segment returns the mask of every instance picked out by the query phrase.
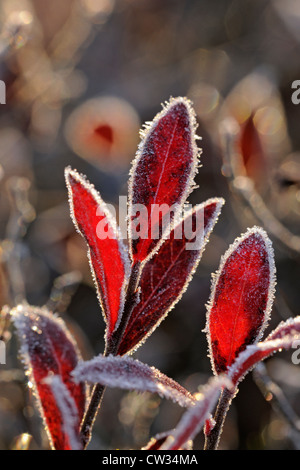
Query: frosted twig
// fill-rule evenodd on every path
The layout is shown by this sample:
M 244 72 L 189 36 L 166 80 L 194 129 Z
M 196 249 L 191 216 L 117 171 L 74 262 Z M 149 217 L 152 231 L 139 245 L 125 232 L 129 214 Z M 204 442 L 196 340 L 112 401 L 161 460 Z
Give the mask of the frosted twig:
M 233 398 L 234 398 L 237 392 L 236 388 L 234 391 L 225 388 L 222 393 L 218 403 L 217 409 L 214 418 L 215 424 L 210 433 L 205 436 L 205 441 L 204 450 L 216 450 L 218 447 L 223 429 L 224 423 L 229 409 Z
M 46 306 L 49 310 L 57 312 L 65 312 L 73 296 L 82 277 L 79 271 L 73 271 L 68 273 L 67 273 L 60 276 L 55 279 L 49 299 Z
M 10 196 L 12 208 L 11 214 L 7 225 L 6 234 L 5 251 L 6 261 L 9 278 L 9 283 L 11 290 L 11 294 L 14 304 L 17 304 L 23 301 L 26 297 L 26 292 L 24 280 L 21 267 L 22 251 L 23 247 L 21 241 L 26 233 L 27 227 L 35 218 L 35 212 L 29 201 L 28 194 L 30 186 L 30 181 L 25 178 L 18 177 L 14 178 L 10 178 L 7 183 L 7 186 Z

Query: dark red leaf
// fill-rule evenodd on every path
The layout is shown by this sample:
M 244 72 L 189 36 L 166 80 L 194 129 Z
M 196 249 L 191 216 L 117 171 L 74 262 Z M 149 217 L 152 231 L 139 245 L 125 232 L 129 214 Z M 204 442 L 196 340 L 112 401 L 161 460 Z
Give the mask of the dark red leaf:
M 185 217 L 171 233 L 161 246 L 159 250 L 146 264 L 142 272 L 140 283 L 140 301 L 134 309 L 132 313 L 118 350 L 118 354 L 122 355 L 134 349 L 149 336 L 165 317 L 172 308 L 180 299 L 186 289 L 199 262 L 210 234 L 220 213 L 224 200 L 215 198 L 197 206 Z M 196 235 L 188 234 L 189 221 L 194 232 L 199 239 L 199 244 L 196 249 L 186 249 L 193 248 L 190 244 Z M 180 238 L 175 238 L 179 226 L 182 231 L 182 237 L 179 231 Z
M 131 254 L 134 262 L 143 261 L 150 256 L 159 243 L 162 236 L 171 226 L 167 222 L 168 215 L 171 221 L 178 214 L 190 191 L 196 171 L 197 163 L 198 149 L 195 143 L 195 132 L 196 124 L 194 112 L 188 100 L 184 98 L 177 98 L 170 101 L 163 110 L 145 130 L 131 173 L 129 196 L 129 234 Z M 157 210 L 160 206 L 166 218 L 158 217 Z M 136 205 L 142 205 L 141 212 L 135 210 Z M 175 209 L 174 214 L 171 209 Z
M 67 450 L 71 448 L 68 436 L 64 433 L 64 425 L 61 414 L 51 387 L 47 382 L 50 376 L 58 375 L 73 399 L 76 405 L 78 416 L 77 430 L 79 435 L 79 426 L 85 410 L 86 392 L 84 383 L 75 384 L 70 374 L 77 365 L 80 358 L 75 342 L 69 333 L 63 321 L 45 309 L 37 308 L 24 305 L 20 305 L 12 310 L 11 317 L 16 328 L 21 345 L 21 357 L 27 370 L 29 378 L 29 385 L 34 391 L 39 404 L 52 447 L 57 450 Z
M 88 254 L 91 268 L 97 288 L 99 298 L 107 325 L 107 335 L 110 336 L 113 332 L 120 318 L 122 312 L 124 300 L 124 293 L 129 266 L 128 256 L 117 228 L 116 223 L 99 194 L 89 182 L 75 171 L 67 168 L 65 172 L 72 218 L 75 226 L 87 242 L 88 248 Z
M 228 376 L 235 387 L 256 364 L 278 351 L 285 349 L 289 349 L 294 347 L 295 343 L 299 344 L 300 332 L 300 316 L 290 319 L 280 324 L 265 340 L 253 345 L 249 345 L 237 358 L 228 371 Z
M 275 266 L 272 246 L 266 234 L 262 229 L 254 227 L 234 242 L 222 259 L 219 270 L 214 278 L 211 297 L 208 311 L 206 328 L 213 370 L 217 373 L 226 371 L 240 352 L 260 338 L 268 320 L 273 301 L 275 278 Z
M 241 127 L 240 142 L 239 140 L 240 147 L 240 151 L 244 168 L 245 174 L 255 181 L 259 182 L 265 177 L 266 171 L 266 161 L 267 161 L 264 148 L 260 137 L 254 121 L 254 115 L 252 114 L 245 122 Z

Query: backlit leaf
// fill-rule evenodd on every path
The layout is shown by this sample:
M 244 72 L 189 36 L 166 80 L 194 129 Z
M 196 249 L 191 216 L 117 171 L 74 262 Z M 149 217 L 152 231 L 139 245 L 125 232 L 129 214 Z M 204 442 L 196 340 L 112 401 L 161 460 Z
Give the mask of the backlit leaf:
M 72 218 L 75 226 L 87 242 L 88 248 L 88 255 L 99 298 L 107 325 L 107 337 L 112 334 L 119 322 L 124 303 L 124 294 L 129 266 L 128 256 L 120 236 L 116 223 L 99 194 L 91 184 L 82 176 L 75 171 L 67 168 L 65 172 Z
M 64 425 L 60 409 L 52 390 L 47 381 L 52 375 L 57 375 L 74 401 L 78 415 L 77 431 L 79 436 L 79 426 L 85 410 L 86 390 L 84 383 L 74 383 L 71 373 L 76 366 L 80 357 L 74 340 L 71 336 L 62 320 L 45 309 L 24 305 L 20 305 L 11 311 L 11 317 L 17 332 L 21 345 L 20 353 L 29 378 L 28 387 L 32 388 L 38 401 L 39 407 L 52 447 L 57 450 L 71 450 L 71 444 L 64 430 Z
M 206 328 L 212 365 L 214 372 L 218 373 L 226 371 L 238 355 L 246 346 L 259 340 L 268 320 L 273 301 L 275 278 L 275 268 L 273 251 L 270 240 L 262 229 L 254 227 L 235 241 L 222 258 L 219 270 L 215 276 L 213 281 L 211 299 L 208 307 L 207 322 Z
M 171 100 L 145 129 L 142 135 L 142 139 L 131 172 L 129 195 L 129 232 L 130 248 L 133 262 L 141 262 L 148 258 L 158 246 L 164 234 L 170 230 L 170 224 L 166 221 L 171 221 L 177 216 L 191 191 L 198 161 L 198 149 L 195 143 L 195 134 L 196 124 L 194 112 L 188 100 L 184 98 L 176 98 Z M 137 205 L 142 205 L 141 211 L 136 210 Z M 163 214 L 157 214 L 160 207 Z

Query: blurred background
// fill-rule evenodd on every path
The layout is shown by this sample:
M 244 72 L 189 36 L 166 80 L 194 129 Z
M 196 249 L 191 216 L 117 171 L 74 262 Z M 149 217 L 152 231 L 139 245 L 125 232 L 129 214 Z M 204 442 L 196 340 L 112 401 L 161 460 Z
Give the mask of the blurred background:
M 141 124 L 152 119 L 170 96 L 186 96 L 194 102 L 203 151 L 196 181 L 199 186 L 188 199 L 192 203 L 199 203 L 210 197 L 221 196 L 227 201 L 197 271 L 184 296 L 162 324 L 136 353 L 135 357 L 158 368 L 194 393 L 211 375 L 204 326 L 212 273 L 218 269 L 220 257 L 238 235 L 254 224 L 264 226 L 274 245 L 278 278 L 276 299 L 268 331 L 282 320 L 300 314 L 300 158 L 300 107 L 291 102 L 292 82 L 300 78 L 300 2 L 296 0 L 163 0 L 2 0 L 0 6 L 0 79 L 6 83 L 6 104 L 0 104 L 0 166 L 1 306 L 13 306 L 25 298 L 33 305 L 47 305 L 62 315 L 79 343 L 82 355 L 86 359 L 103 352 L 105 328 L 89 269 L 84 242 L 76 232 L 70 218 L 63 170 L 68 164 L 85 174 L 101 193 L 103 199 L 117 207 L 119 195 L 126 195 L 130 163 L 136 152 Z M 271 357 L 256 375 L 250 374 L 242 384 L 227 419 L 221 444 L 222 449 L 300 449 L 300 365 L 292 364 L 290 352 Z M 138 449 L 146 445 L 152 435 L 175 427 L 182 414 L 183 409 L 154 395 L 108 389 L 105 394 L 89 449 Z M 6 365 L 0 365 L 0 449 L 48 449 L 47 439 L 18 357 L 18 343 L 3 317 L 0 323 L 2 338 L 6 340 Z M 193 444 L 195 449 L 202 449 L 203 439 L 201 432 Z

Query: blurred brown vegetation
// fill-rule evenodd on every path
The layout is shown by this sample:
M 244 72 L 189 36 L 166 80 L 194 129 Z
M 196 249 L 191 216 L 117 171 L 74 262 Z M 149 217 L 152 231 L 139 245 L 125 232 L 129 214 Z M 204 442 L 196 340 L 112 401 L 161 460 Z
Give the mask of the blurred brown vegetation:
M 189 201 L 196 204 L 212 196 L 224 196 L 226 204 L 194 278 L 179 304 L 136 354 L 139 359 L 158 368 L 193 392 L 211 376 L 205 333 L 205 305 L 209 297 L 211 273 L 217 269 L 220 257 L 239 234 L 255 223 L 264 226 L 274 244 L 278 279 L 277 298 L 272 314 L 271 327 L 287 317 L 299 314 L 300 192 L 300 108 L 291 103 L 291 83 L 300 77 L 300 5 L 296 0 L 225 0 L 221 1 L 190 0 L 2 0 L 0 7 L 0 77 L 7 85 L 7 104 L 0 106 L 0 159 L 1 305 L 14 305 L 24 299 L 35 305 L 47 304 L 61 314 L 76 337 L 85 359 L 103 351 L 104 324 L 89 270 L 84 243 L 75 231 L 70 218 L 63 173 L 65 166 L 70 165 L 88 176 L 107 202 L 118 205 L 118 195 L 126 195 L 129 168 L 139 140 L 138 131 L 141 123 L 151 120 L 170 96 L 184 95 L 192 100 L 197 114 L 203 152 L 197 180 L 199 188 L 192 193 Z M 107 390 L 90 445 L 90 449 L 141 448 L 153 434 L 174 428 L 182 413 L 181 409 L 152 395 Z M 266 399 L 250 375 L 241 386 L 227 420 L 221 445 L 225 449 L 300 449 L 300 434 L 272 405 L 272 392 L 266 392 Z M 1 331 L 7 341 L 7 365 L 0 365 L 0 448 L 47 448 L 48 444 L 20 363 L 17 358 L 17 343 L 2 320 Z M 291 354 L 280 354 L 266 361 L 266 372 L 281 389 L 296 413 L 300 416 L 300 367 L 291 363 Z M 202 449 L 203 440 L 200 434 L 193 447 Z

